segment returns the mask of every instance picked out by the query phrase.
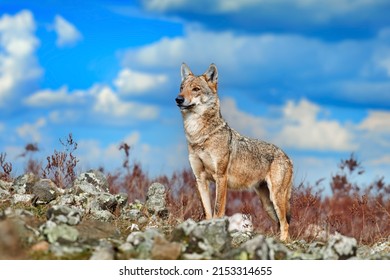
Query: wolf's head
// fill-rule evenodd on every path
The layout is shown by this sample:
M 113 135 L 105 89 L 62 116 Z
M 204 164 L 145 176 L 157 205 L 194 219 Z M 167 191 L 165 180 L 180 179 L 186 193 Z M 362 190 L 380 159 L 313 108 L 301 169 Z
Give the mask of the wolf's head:
M 218 107 L 217 84 L 218 77 L 218 73 L 217 68 L 215 64 L 211 64 L 204 74 L 197 76 L 194 75 L 189 68 L 184 62 L 181 67 L 181 76 L 182 80 L 179 94 L 175 100 L 178 106 L 182 112 L 191 112 L 189 111 L 200 113 L 214 107 Z

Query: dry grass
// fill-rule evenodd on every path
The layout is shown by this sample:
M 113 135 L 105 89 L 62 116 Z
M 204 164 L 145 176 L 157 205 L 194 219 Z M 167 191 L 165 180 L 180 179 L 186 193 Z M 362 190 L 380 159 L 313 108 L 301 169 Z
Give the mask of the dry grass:
M 364 167 L 352 154 L 350 158 L 340 161 L 337 173 L 330 178 L 331 195 L 324 195 L 320 186 L 322 179 L 313 185 L 303 183 L 293 188 L 291 199 L 291 219 L 290 232 L 292 239 L 309 239 L 314 237 L 307 234 L 307 229 L 315 227 L 329 234 L 337 231 L 345 235 L 355 237 L 360 244 L 372 244 L 390 236 L 390 184 L 385 183 L 384 177 L 363 188 L 351 179 L 364 173 Z M 122 168 L 113 172 L 105 172 L 109 182 L 111 193 L 126 192 L 129 196 L 129 201 L 139 200 L 145 201 L 148 188 L 152 182 L 160 182 L 168 188 L 167 199 L 170 216 L 170 222 L 174 225 L 189 218 L 200 220 L 204 218 L 204 214 L 196 188 L 195 179 L 191 170 L 186 169 L 174 172 L 171 176 L 162 176 L 155 178 L 151 178 L 139 163 L 130 161 L 131 147 L 124 142 L 117 148 L 124 152 Z M 70 134 L 66 141 L 61 141 L 64 147 L 62 152 L 54 151 L 53 155 L 48 156 L 46 166 L 30 157 L 26 162 L 26 170 L 41 176 L 51 178 L 59 187 L 65 187 L 71 183 L 77 175 L 75 170 L 78 161 L 74 153 L 77 148 L 77 144 Z M 228 192 L 226 215 L 231 215 L 238 212 L 252 215 L 255 230 L 262 233 L 273 235 L 277 234 L 277 226 L 270 219 L 262 209 L 260 202 L 256 194 L 250 191 L 239 192 L 235 191 Z M 0 157 L 0 179 L 11 180 L 12 164 L 6 161 L 6 155 L 2 153 Z M 26 154 L 37 151 L 37 146 L 26 145 Z M 211 186 L 212 198 L 215 193 L 215 187 Z M 103 173 L 105 168 L 100 168 Z

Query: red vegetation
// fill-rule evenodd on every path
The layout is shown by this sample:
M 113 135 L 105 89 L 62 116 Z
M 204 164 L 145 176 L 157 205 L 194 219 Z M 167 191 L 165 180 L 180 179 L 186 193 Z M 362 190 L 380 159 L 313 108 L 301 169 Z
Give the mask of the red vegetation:
M 319 185 L 323 179 L 319 180 L 315 185 L 303 184 L 293 187 L 291 199 L 291 215 L 290 234 L 292 239 L 308 239 L 315 238 L 314 228 L 327 234 L 337 231 L 344 235 L 351 236 L 357 239 L 360 244 L 371 244 L 390 237 L 390 184 L 386 184 L 383 177 L 367 186 L 359 186 L 350 178 L 363 174 L 364 170 L 361 164 L 352 154 L 349 159 L 341 160 L 338 172 L 331 177 L 330 183 L 331 195 L 324 195 Z M 154 182 L 160 182 L 168 188 L 167 197 L 172 223 L 177 223 L 188 218 L 199 220 L 205 217 L 196 188 L 196 183 L 192 171 L 186 169 L 174 172 L 171 176 L 161 176 L 153 179 L 143 170 L 141 164 L 135 162 L 130 164 L 130 155 L 131 147 L 123 142 L 118 148 L 124 152 L 124 158 L 121 170 L 106 173 L 112 193 L 125 192 L 129 195 L 129 203 L 137 199 L 145 202 L 148 187 Z M 30 158 L 27 162 L 25 171 L 34 173 L 40 176 L 50 178 L 60 187 L 68 187 L 76 177 L 76 167 L 78 160 L 74 154 L 77 144 L 70 133 L 65 142 L 60 140 L 65 150 L 61 152 L 54 151 L 53 155 L 47 157 L 47 164 L 43 167 L 42 163 Z M 238 212 L 252 215 L 255 230 L 261 233 L 270 234 L 277 234 L 276 224 L 271 221 L 261 207 L 260 201 L 254 192 L 248 191 L 228 191 L 226 215 L 231 215 Z M 11 181 L 12 164 L 6 161 L 6 154 L 0 153 L 0 179 Z M 22 157 L 39 150 L 36 145 L 28 144 Z M 212 197 L 214 197 L 215 187 L 211 186 Z M 104 172 L 103 168 L 99 169 Z

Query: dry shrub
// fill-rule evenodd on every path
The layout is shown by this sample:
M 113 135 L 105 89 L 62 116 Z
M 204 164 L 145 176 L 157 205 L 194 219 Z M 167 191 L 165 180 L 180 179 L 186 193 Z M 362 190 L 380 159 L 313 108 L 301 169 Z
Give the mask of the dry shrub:
M 6 153 L 0 153 L 0 179 L 5 181 L 9 181 L 11 180 L 12 164 L 13 163 L 7 162 L 6 161 Z
M 47 157 L 47 162 L 46 166 L 42 169 L 42 176 L 45 178 L 51 178 L 58 187 L 63 188 L 71 186 L 73 182 L 76 178 L 76 167 L 79 160 L 78 160 L 74 154 L 74 152 L 77 148 L 77 142 L 75 142 L 71 133 L 69 133 L 68 138 L 64 141 L 60 139 L 59 140 L 64 149 L 63 151 L 59 151 L 55 150 L 53 154 Z
M 331 194 L 326 196 L 320 187 L 321 179 L 313 185 L 301 183 L 298 187 L 293 187 L 291 199 L 291 211 L 290 234 L 293 239 L 308 239 L 313 238 L 306 234 L 307 230 L 312 228 L 321 229 L 328 234 L 336 231 L 342 234 L 356 238 L 360 244 L 372 244 L 390 236 L 390 184 L 386 184 L 383 177 L 366 186 L 359 185 L 352 179 L 364 173 L 364 169 L 353 154 L 347 159 L 341 160 L 336 174 L 331 176 L 330 184 Z M 127 192 L 130 203 L 136 199 L 145 201 L 148 188 L 152 182 L 159 182 L 167 186 L 167 204 L 170 214 L 170 223 L 174 225 L 186 219 L 191 218 L 198 221 L 204 219 L 204 213 L 198 193 L 193 173 L 189 168 L 174 172 L 171 176 L 161 176 L 151 179 L 138 162 L 130 163 L 131 147 L 123 142 L 118 148 L 124 152 L 122 169 L 106 174 L 112 193 Z M 26 171 L 31 171 L 36 174 L 42 172 L 42 176 L 52 178 L 58 186 L 64 187 L 72 183 L 76 176 L 75 168 L 78 161 L 74 155 L 77 145 L 70 133 L 66 141 L 60 141 L 65 148 L 63 152 L 54 151 L 53 155 L 47 157 L 47 165 L 43 169 L 41 163 L 31 158 L 27 161 Z M 255 230 L 260 233 L 273 235 L 277 233 L 277 226 L 262 209 L 260 201 L 255 192 L 251 191 L 228 191 L 226 214 L 242 213 L 251 215 Z M 5 153 L 0 153 L 0 179 L 11 180 L 12 163 L 6 162 Z M 26 152 L 34 152 L 38 150 L 36 145 L 26 145 Z M 210 190 L 212 204 L 215 196 L 215 186 L 211 183 Z
M 379 179 L 368 186 L 360 186 L 351 180 L 354 176 L 363 174 L 364 170 L 360 162 L 352 155 L 347 160 L 341 160 L 337 174 L 331 177 L 330 187 L 333 194 L 326 196 L 322 196 L 320 191 L 315 192 L 311 186 L 294 188 L 291 201 L 292 211 L 292 217 L 291 230 L 292 236 L 296 238 L 305 237 L 303 233 L 311 225 L 316 225 L 323 229 L 327 234 L 336 232 L 356 238 L 360 244 L 371 244 L 388 237 L 390 233 L 390 185 L 386 185 L 383 178 Z

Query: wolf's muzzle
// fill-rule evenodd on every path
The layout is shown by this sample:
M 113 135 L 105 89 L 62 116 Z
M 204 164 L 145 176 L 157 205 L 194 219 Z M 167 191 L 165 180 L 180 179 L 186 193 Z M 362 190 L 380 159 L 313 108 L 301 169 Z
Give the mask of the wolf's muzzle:
M 177 105 L 179 106 L 183 105 L 183 104 L 185 100 L 185 98 L 184 97 L 179 95 L 175 100 Z

